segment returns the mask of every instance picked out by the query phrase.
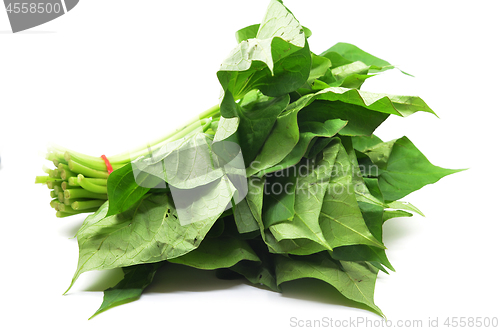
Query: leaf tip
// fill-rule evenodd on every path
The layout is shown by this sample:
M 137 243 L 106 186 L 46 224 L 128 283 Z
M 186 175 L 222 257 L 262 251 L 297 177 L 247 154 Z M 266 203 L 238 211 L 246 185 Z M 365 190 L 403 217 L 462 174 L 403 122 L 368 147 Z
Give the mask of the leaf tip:
M 74 284 L 76 280 L 76 279 L 79 275 L 80 274 L 76 274 L 73 278 L 69 286 L 66 290 L 62 295 L 66 295 L 67 294 Z
M 372 241 L 374 245 L 375 246 L 381 249 L 386 250 L 387 248 L 382 242 L 378 240 L 374 237 L 373 236 Z
M 94 318 L 94 317 L 98 315 L 102 312 L 105 311 L 100 308 L 99 309 L 95 311 L 93 315 L 92 315 L 87 319 L 90 320 Z
M 400 71 L 402 73 L 413 78 L 415 78 L 415 76 L 398 68 Z

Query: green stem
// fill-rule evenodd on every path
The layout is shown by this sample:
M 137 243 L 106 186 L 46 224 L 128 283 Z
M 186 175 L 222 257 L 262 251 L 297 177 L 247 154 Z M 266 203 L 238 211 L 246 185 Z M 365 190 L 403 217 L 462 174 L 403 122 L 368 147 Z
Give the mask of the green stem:
M 61 172 L 60 170 L 61 178 L 64 180 L 68 180 L 69 178 L 77 176 L 77 174 L 69 170 L 65 169 L 64 168 Z
M 195 122 L 173 133 L 166 137 L 163 137 L 161 141 L 157 141 L 152 143 L 147 146 L 132 152 L 124 153 L 109 158 L 109 162 L 123 162 L 128 163 L 137 158 L 147 154 L 160 148 L 166 143 L 170 141 L 174 141 L 187 136 L 191 133 L 193 133 L 196 131 L 200 131 L 200 126 L 201 126 L 199 122 Z
M 44 170 L 50 176 L 37 176 L 34 183 L 46 183 L 50 181 L 59 181 L 66 180 L 63 188 L 65 199 L 74 198 L 86 198 L 107 199 L 106 189 L 108 174 L 106 165 L 100 157 L 93 157 L 54 145 L 49 150 L 46 156 L 47 159 L 53 161 L 55 166 L 59 169 L 52 170 L 45 167 Z M 220 109 L 219 105 L 215 105 L 202 113 L 196 118 L 183 127 L 172 132 L 148 145 L 129 152 L 116 155 L 108 158 L 113 168 L 117 169 L 122 167 L 133 160 L 141 156 L 146 155 L 162 146 L 166 143 L 187 137 L 198 132 L 206 132 L 210 130 L 212 121 L 220 117 Z M 61 192 L 57 190 L 51 192 L 51 197 L 58 198 L 62 201 Z M 51 183 L 50 188 L 55 187 Z M 79 174 L 83 175 L 81 180 Z M 83 187 L 83 189 L 74 187 Z
M 55 186 L 53 189 L 55 193 L 56 194 L 60 194 L 58 193 L 63 192 L 62 185 L 60 186 Z
M 101 171 L 96 170 L 83 165 L 79 163 L 74 160 L 69 160 L 68 163 L 69 168 L 75 173 L 79 174 L 83 174 L 85 176 L 99 178 L 108 178 L 109 174 L 107 172 Z
M 78 181 L 77 177 L 70 177 L 68 180 L 68 185 L 76 187 L 78 187 L 81 185 L 78 182 Z
M 46 155 L 46 159 L 50 161 L 65 162 L 64 156 L 64 152 L 60 150 L 52 150 Z
M 62 218 L 75 215 L 76 214 L 70 213 L 66 213 L 59 211 L 56 212 L 56 217 L 61 218 Z
M 69 189 L 64 191 L 64 198 L 69 199 L 87 198 L 107 200 L 108 199 L 107 194 L 102 194 L 86 191 L 88 190 L 82 189 Z
M 64 204 L 70 206 L 71 206 L 71 204 L 79 200 L 75 199 L 66 199 L 65 197 L 64 202 Z
M 106 194 L 107 192 L 107 186 L 97 185 L 89 181 L 81 174 L 79 174 L 77 178 L 78 178 L 78 182 L 82 188 L 88 191 L 95 193 Z
M 86 180 L 96 185 L 106 186 L 107 184 L 107 179 L 99 178 L 90 178 L 86 177 Z
M 128 163 L 135 159 L 161 147 L 164 143 L 174 141 L 184 137 L 191 133 L 196 132 L 201 127 L 204 133 L 210 126 L 211 118 L 219 115 L 219 104 L 208 109 L 199 115 L 199 117 L 193 120 L 188 124 L 149 144 L 149 147 L 141 147 L 133 151 L 116 155 L 108 158 L 111 163 Z
M 73 151 L 65 151 L 65 158 L 68 163 L 73 160 L 87 167 L 92 168 L 99 171 L 107 171 L 107 168 L 105 164 L 103 159 L 99 157 L 99 158 L 77 153 Z M 109 162 L 112 164 L 113 169 L 117 169 L 125 165 L 126 163 Z
M 61 182 L 62 180 L 61 178 L 57 178 L 50 176 L 36 176 L 35 183 L 36 184 L 45 184 L 49 182 Z
M 106 201 L 103 200 L 89 200 L 85 201 L 76 201 L 71 204 L 71 207 L 75 210 L 82 210 L 94 208 L 99 207 Z
M 62 182 L 61 187 L 63 191 L 68 189 L 75 188 L 79 188 L 79 185 L 73 185 L 68 182 L 64 181 L 66 182 Z M 70 177 L 70 179 L 73 178 L 78 179 L 75 177 Z
M 49 181 L 50 176 L 36 176 L 35 180 L 35 184 L 44 184 L 48 181 Z
M 49 179 L 46 183 L 48 188 L 51 189 L 53 189 L 58 186 L 58 187 L 62 187 L 62 184 L 65 182 L 55 181 L 50 181 Z
M 63 203 L 59 203 L 57 209 L 59 211 L 69 213 L 69 212 L 73 212 L 73 208 L 70 207 L 72 206 L 66 205 Z
M 50 175 L 50 174 L 52 171 L 52 169 L 48 168 L 48 167 L 44 165 L 43 164 L 42 169 L 46 174 Z
M 66 217 L 82 213 L 89 213 L 94 212 L 98 210 L 98 208 L 93 208 L 89 209 L 81 210 L 67 212 L 57 211 L 55 216 L 59 218 Z
M 218 105 L 216 105 L 208 109 L 199 115 L 199 119 L 203 119 L 213 117 L 217 115 L 220 115 L 220 106 Z
M 51 161 L 56 160 L 60 162 L 53 162 L 58 167 L 59 163 L 68 164 L 69 160 L 74 160 L 81 164 L 93 169 L 103 171 L 107 170 L 106 166 L 102 158 L 98 157 L 91 156 L 74 151 L 57 145 L 52 145 L 49 149 L 46 158 Z M 120 168 L 123 164 L 112 164 L 113 168 Z
M 50 205 L 52 208 L 57 209 L 57 207 L 60 202 L 58 199 L 53 199 L 52 201 L 51 199 Z
M 85 177 L 85 180 L 93 184 L 102 186 L 106 186 L 107 184 L 107 179 L 101 178 L 93 178 Z M 70 177 L 68 181 L 68 185 L 73 186 L 75 187 L 73 188 L 77 188 L 81 186 L 80 182 L 78 181 L 78 177 Z

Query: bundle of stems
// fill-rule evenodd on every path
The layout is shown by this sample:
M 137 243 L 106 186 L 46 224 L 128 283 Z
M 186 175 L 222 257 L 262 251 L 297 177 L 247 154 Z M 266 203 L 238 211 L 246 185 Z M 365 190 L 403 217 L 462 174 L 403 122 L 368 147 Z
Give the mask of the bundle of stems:
M 50 206 L 55 209 L 57 217 L 66 217 L 82 213 L 94 213 L 108 199 L 107 190 L 107 180 L 111 172 L 124 166 L 137 158 L 151 153 L 167 143 L 180 139 L 185 139 L 196 133 L 200 132 L 215 134 L 215 126 L 220 118 L 219 105 L 208 109 L 196 118 L 180 128 L 144 146 L 139 147 L 132 151 L 108 157 L 97 157 L 84 154 L 55 145 L 49 147 L 45 158 L 53 163 L 54 168 L 43 166 L 44 175 L 36 177 L 35 183 L 47 185 L 51 196 Z M 105 162 L 109 161 L 109 167 Z

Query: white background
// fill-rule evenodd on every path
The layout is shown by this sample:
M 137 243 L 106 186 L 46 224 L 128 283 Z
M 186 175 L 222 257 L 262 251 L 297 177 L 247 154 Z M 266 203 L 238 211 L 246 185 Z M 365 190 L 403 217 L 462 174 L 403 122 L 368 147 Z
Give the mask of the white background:
M 84 273 L 69 293 L 63 296 L 76 268 L 78 249 L 74 235 L 85 216 L 57 219 L 49 205 L 48 189 L 33 184 L 36 175 L 42 175 L 43 152 L 50 141 L 90 155 L 114 155 L 165 133 L 218 102 L 219 90 L 216 72 L 221 61 L 235 45 L 235 30 L 261 21 L 269 1 L 166 1 L 82 0 L 71 12 L 49 23 L 12 35 L 6 13 L 0 8 L 0 138 L 1 298 L 4 304 L 0 314 L 0 329 L 14 322 L 15 328 L 48 326 L 51 330 L 122 329 L 192 330 L 200 328 L 282 330 L 291 329 L 290 318 L 347 320 L 359 318 L 380 321 L 373 313 L 343 299 L 336 291 L 319 281 L 300 281 L 284 284 L 281 295 L 237 281 L 215 280 L 213 273 L 180 267 L 159 271 L 157 280 L 138 301 L 112 309 L 87 322 L 102 301 L 102 292 L 121 276 L 117 271 Z M 499 249 L 498 184 L 498 59 L 499 55 L 497 1 L 307 1 L 289 0 L 284 2 L 303 25 L 311 29 L 310 49 L 318 54 L 338 42 L 350 42 L 414 75 L 415 79 L 394 71 L 369 80 L 362 89 L 370 91 L 421 96 L 441 118 L 423 112 L 404 119 L 390 117 L 376 133 L 386 141 L 406 134 L 435 165 L 451 168 L 470 168 L 414 193 L 406 198 L 421 209 L 427 216 L 391 220 L 383 228 L 388 257 L 398 272 L 379 275 L 374 300 L 393 324 L 398 320 L 422 320 L 424 326 L 438 317 L 441 325 L 447 317 L 499 317 L 498 254 Z

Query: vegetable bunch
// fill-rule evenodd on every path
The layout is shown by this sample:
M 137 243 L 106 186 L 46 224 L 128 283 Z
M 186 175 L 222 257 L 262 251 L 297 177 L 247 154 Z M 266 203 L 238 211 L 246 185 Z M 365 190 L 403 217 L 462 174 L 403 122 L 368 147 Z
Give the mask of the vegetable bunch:
M 46 169 L 47 175 L 36 179 L 51 188 L 52 205 L 60 217 L 91 211 L 78 232 L 79 260 L 71 285 L 85 271 L 123 268 L 124 279 L 104 293 L 104 302 L 96 313 L 138 297 L 151 282 L 160 266 L 174 262 L 201 269 L 215 270 L 220 277 L 243 276 L 250 282 L 279 292 L 281 283 L 301 278 L 317 278 L 335 287 L 347 298 L 364 304 L 382 316 L 373 299 L 377 271 L 394 270 L 387 257 L 382 238 L 382 225 L 389 219 L 422 212 L 401 198 L 456 171 L 432 165 L 407 137 L 384 142 L 372 133 L 391 115 L 406 117 L 418 111 L 435 114 L 420 97 L 370 93 L 360 89 L 365 80 L 395 66 L 348 43 L 339 43 L 318 55 L 310 51 L 308 41 L 311 34 L 280 1 L 272 0 L 261 23 L 239 30 L 236 34 L 238 45 L 222 63 L 217 75 L 222 88 L 221 103 L 201 114 L 200 118 L 152 145 L 129 154 L 109 157 L 112 173 L 102 158 L 92 157 L 58 147 L 51 149 L 47 156 L 58 169 Z

